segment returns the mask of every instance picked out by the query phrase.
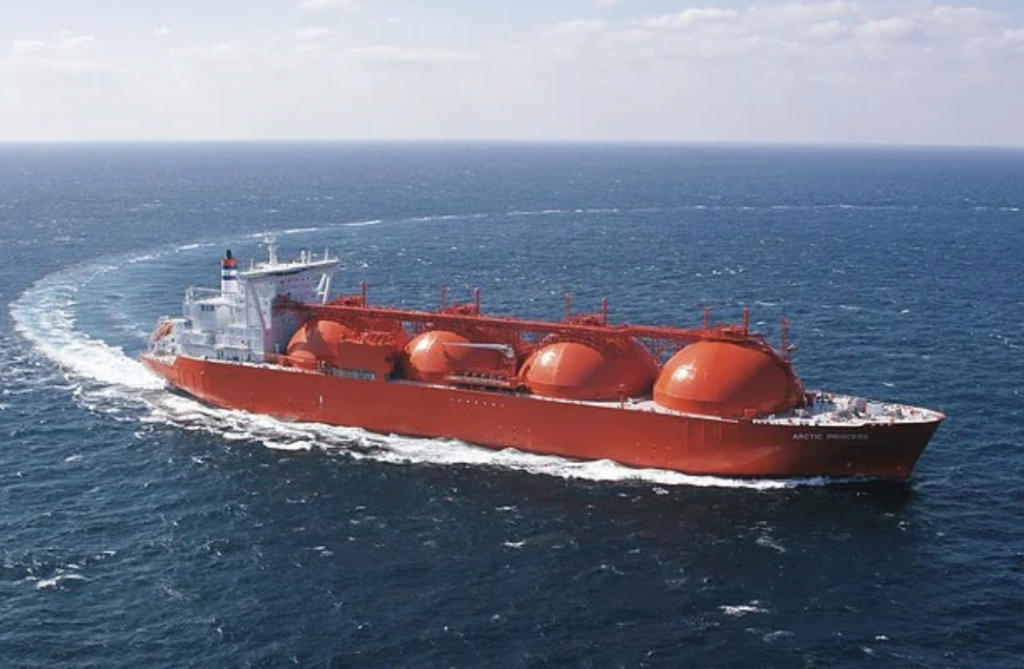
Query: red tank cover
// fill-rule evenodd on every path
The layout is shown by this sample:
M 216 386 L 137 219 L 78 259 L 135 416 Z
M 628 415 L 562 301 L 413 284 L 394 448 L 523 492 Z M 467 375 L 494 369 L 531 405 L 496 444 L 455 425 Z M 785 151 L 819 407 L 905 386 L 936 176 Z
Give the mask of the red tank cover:
M 338 357 L 340 344 L 351 339 L 353 335 L 352 330 L 344 325 L 335 321 L 312 319 L 305 322 L 294 334 L 289 342 L 287 349 L 287 355 L 294 366 L 310 369 L 315 369 L 319 363 L 333 364 Z
M 621 343 L 609 343 L 600 349 L 580 342 L 564 341 L 546 345 L 536 351 L 528 358 L 521 371 L 520 378 L 530 391 L 541 396 L 579 400 L 614 400 L 623 397 L 638 397 L 649 393 L 657 370 L 653 357 L 643 346 L 632 340 Z
M 654 399 L 659 405 L 679 411 L 725 417 L 738 417 L 776 413 L 789 410 L 799 405 L 804 392 L 795 374 L 787 373 L 784 362 L 773 352 L 727 342 L 701 341 L 687 346 L 675 354 L 664 366 L 654 387 Z
M 287 349 L 288 362 L 293 366 L 305 369 L 318 369 L 320 365 L 357 372 L 369 372 L 378 377 L 384 377 L 392 373 L 397 353 L 408 340 L 408 335 L 397 325 L 389 331 L 380 330 L 358 331 L 337 321 L 311 319 L 298 329 L 291 339 Z
M 502 350 L 477 348 L 465 345 L 473 343 L 468 337 L 454 332 L 443 330 L 429 330 L 418 335 L 408 342 L 404 350 L 403 361 L 404 373 L 407 379 L 431 383 L 444 383 L 449 376 L 470 373 L 500 373 L 511 367 L 514 371 L 514 363 L 505 359 L 505 354 Z

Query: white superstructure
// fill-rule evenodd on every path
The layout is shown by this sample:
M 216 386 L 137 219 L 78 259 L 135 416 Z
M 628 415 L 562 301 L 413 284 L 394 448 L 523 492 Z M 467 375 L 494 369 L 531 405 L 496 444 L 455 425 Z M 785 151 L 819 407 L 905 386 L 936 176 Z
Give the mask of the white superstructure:
M 283 298 L 306 303 L 325 303 L 328 297 L 332 277 L 341 261 L 325 252 L 322 256 L 303 251 L 297 259 L 279 260 L 273 237 L 267 237 L 268 258 L 266 262 L 254 263 L 247 269 L 240 271 L 229 249 L 222 261 L 221 289 L 189 287 L 185 295 L 182 318 L 162 318 L 150 341 L 150 350 L 153 355 L 171 357 L 181 354 L 201 358 L 253 362 L 263 362 L 266 356 L 284 352 L 289 338 L 299 325 L 296 316 L 290 313 L 272 314 L 275 300 Z

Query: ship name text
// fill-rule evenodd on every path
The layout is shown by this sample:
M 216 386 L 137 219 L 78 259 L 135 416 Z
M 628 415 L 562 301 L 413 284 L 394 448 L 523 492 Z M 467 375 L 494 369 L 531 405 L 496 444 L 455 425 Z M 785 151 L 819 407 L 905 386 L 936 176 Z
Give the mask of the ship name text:
M 810 432 L 794 433 L 791 439 L 797 441 L 812 441 L 835 440 L 869 440 L 869 434 L 861 432 L 840 432 L 832 433 Z

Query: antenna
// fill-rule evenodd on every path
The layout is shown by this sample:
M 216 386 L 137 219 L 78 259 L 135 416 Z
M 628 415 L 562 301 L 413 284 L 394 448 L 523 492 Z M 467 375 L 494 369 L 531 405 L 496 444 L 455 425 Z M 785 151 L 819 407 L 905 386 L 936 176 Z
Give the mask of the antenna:
M 276 265 L 278 261 L 277 258 L 277 250 L 276 239 L 274 235 L 268 232 L 264 232 L 263 241 L 268 250 L 268 263 L 271 265 Z

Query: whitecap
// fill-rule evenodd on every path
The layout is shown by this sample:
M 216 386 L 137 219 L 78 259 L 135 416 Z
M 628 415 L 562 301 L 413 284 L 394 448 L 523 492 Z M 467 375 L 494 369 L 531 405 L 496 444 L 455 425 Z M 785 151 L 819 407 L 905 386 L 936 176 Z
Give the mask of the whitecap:
M 280 236 L 284 236 L 317 232 L 322 229 L 318 227 L 301 227 L 299 228 L 291 228 L 278 231 L 273 234 Z
M 778 553 L 786 553 L 787 551 L 784 546 L 783 546 L 770 536 L 762 535 L 756 539 L 755 543 L 760 546 L 772 549 Z
M 89 580 L 87 578 L 79 574 L 68 574 L 60 573 L 50 578 L 44 579 L 39 579 L 36 583 L 36 589 L 42 589 L 57 588 L 62 582 L 71 581 L 84 582 Z
M 776 630 L 771 632 L 767 633 L 762 636 L 762 640 L 767 643 L 771 643 L 783 638 L 786 638 L 794 636 L 793 632 L 786 630 Z
M 767 613 L 769 611 L 762 606 L 758 600 L 753 600 L 747 604 L 731 605 L 722 605 L 718 607 L 725 615 L 732 617 L 741 617 L 753 614 Z

